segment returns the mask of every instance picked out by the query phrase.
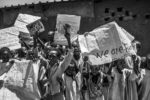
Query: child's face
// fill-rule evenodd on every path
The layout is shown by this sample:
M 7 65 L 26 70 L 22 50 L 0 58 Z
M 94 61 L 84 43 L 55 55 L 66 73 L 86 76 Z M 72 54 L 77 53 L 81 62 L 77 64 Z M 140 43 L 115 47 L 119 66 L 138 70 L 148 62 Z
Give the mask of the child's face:
M 92 66 L 91 65 L 91 70 L 93 74 L 95 74 L 99 71 L 99 67 L 96 65 Z

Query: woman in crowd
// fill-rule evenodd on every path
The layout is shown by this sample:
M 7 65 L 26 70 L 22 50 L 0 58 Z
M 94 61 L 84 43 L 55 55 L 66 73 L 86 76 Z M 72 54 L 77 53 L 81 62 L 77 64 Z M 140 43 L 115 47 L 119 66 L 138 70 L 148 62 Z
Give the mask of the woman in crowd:
M 125 58 L 126 60 L 127 67 L 123 70 L 125 82 L 125 100 L 138 100 L 137 87 L 137 81 L 138 77 L 140 74 L 140 72 L 138 68 L 139 68 L 139 63 L 141 63 L 137 61 L 136 56 L 137 55 L 131 55 L 133 56 L 129 56 Z
M 125 64 L 123 63 L 125 63 L 124 59 L 119 59 L 121 60 L 117 60 L 113 62 L 112 67 L 111 73 L 112 77 L 113 78 L 112 83 L 109 84 L 111 84 L 108 96 L 109 96 L 108 100 L 124 100 L 124 86 L 123 75 L 122 71 L 125 66 Z
M 149 87 L 150 81 L 150 54 L 148 55 L 146 55 L 148 56 L 142 59 L 142 65 L 141 63 L 142 66 L 141 67 L 145 70 L 143 72 L 144 76 L 142 81 L 141 82 L 138 93 L 139 100 L 149 100 L 150 98 L 150 85 Z

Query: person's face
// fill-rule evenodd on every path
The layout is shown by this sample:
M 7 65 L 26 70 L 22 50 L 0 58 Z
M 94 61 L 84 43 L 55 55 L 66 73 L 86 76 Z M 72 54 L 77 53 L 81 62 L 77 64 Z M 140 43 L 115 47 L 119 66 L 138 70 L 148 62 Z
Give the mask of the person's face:
M 91 65 L 91 70 L 93 74 L 97 74 L 98 70 L 99 72 L 99 67 L 96 65 L 92 66 Z
M 75 59 L 75 60 L 79 60 L 80 58 L 80 52 L 78 48 L 76 47 L 74 51 L 74 55 L 73 55 Z
M 83 59 L 83 61 L 86 61 L 84 62 L 88 61 L 88 56 L 85 56 Z
M 147 66 L 150 66 L 150 59 L 147 59 L 146 63 L 147 61 Z
M 58 60 L 57 53 L 56 51 L 50 51 L 48 58 L 50 62 L 50 63 L 52 66 L 56 63 L 57 63 Z
M 139 42 L 136 44 L 137 52 L 140 52 L 141 50 L 141 43 Z
M 109 64 L 105 64 L 104 67 L 102 65 L 104 73 L 107 73 L 109 70 Z
M 122 69 L 125 68 L 125 61 L 123 60 L 119 60 L 117 64 L 117 66 L 120 70 L 124 70 Z

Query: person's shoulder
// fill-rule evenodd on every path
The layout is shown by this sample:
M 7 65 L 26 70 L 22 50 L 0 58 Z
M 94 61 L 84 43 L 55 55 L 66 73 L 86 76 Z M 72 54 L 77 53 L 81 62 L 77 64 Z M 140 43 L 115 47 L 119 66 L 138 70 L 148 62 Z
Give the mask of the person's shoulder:
M 10 61 L 19 62 L 22 60 L 16 59 L 10 59 Z
M 126 56 L 125 58 L 125 62 L 132 62 L 132 57 L 130 56 Z
M 126 59 L 131 59 L 132 58 L 131 55 L 129 55 L 124 58 Z
M 84 61 L 83 60 L 81 56 L 79 60 L 79 66 L 81 63 L 82 65 Z
M 141 60 L 141 56 L 137 55 L 137 57 L 140 61 Z

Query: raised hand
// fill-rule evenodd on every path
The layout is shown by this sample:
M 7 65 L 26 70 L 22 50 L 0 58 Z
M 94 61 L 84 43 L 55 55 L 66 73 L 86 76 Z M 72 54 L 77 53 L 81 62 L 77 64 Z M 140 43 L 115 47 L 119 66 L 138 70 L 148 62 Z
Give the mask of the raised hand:
M 69 48 L 71 48 L 71 44 L 70 33 L 69 31 L 71 27 L 69 24 L 65 24 L 64 27 L 65 32 L 64 36 L 65 36 L 68 42 Z
M 65 24 L 64 27 L 65 32 L 68 32 L 69 34 L 69 29 L 72 27 L 68 24 Z
M 69 31 L 71 27 L 69 24 L 65 24 L 64 27 L 65 32 L 64 36 L 67 38 L 70 38 L 70 32 Z

